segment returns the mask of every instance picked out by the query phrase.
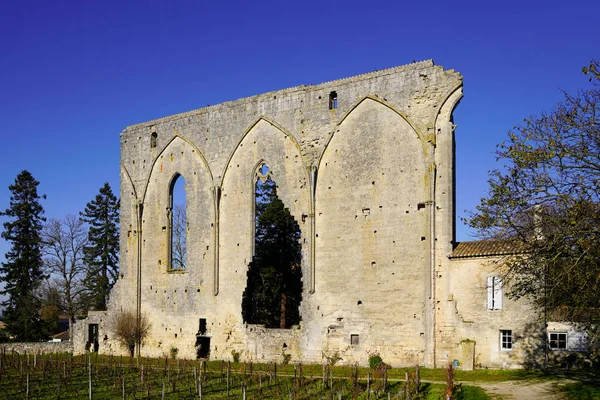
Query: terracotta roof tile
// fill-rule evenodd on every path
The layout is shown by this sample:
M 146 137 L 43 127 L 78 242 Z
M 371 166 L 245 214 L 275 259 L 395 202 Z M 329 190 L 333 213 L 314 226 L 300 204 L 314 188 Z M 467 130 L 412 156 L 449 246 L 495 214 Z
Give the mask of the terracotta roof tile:
M 522 247 L 517 241 L 499 240 L 482 240 L 480 241 L 459 242 L 450 256 L 451 259 L 460 258 L 480 257 L 499 256 L 519 253 Z
M 53 339 L 70 340 L 70 335 L 68 329 L 67 331 L 61 332 L 57 334 L 51 336 L 52 340 Z

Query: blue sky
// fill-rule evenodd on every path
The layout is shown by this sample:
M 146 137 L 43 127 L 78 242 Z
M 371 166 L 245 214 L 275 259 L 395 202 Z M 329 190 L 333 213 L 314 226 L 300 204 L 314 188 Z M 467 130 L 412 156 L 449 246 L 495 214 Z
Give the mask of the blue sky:
M 493 151 L 509 130 L 531 114 L 550 109 L 562 98 L 561 90 L 572 91 L 586 86 L 587 80 L 579 71 L 593 58 L 600 58 L 600 45 L 597 36 L 600 1 L 439 2 L 397 1 L 378 2 L 288 1 L 269 2 L 225 1 L 13 1 L 3 0 L 0 9 L 0 154 L 0 210 L 9 206 L 9 186 L 21 170 L 28 169 L 41 183 L 38 189 L 48 197 L 43 203 L 49 218 L 80 212 L 107 180 L 118 194 L 119 133 L 128 125 L 221 102 L 301 84 L 311 84 L 431 58 L 437 64 L 463 73 L 465 96 L 455 113 L 457 149 L 457 212 L 460 217 L 466 209 L 473 209 L 487 190 L 487 171 L 496 167 Z M 458 240 L 469 240 L 470 230 L 458 223 Z M 9 246 L 0 241 L 0 261 Z

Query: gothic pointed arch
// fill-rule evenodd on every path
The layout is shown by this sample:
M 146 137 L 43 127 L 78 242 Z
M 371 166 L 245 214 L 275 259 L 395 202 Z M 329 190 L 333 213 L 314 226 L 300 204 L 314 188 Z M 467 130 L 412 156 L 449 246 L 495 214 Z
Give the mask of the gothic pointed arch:
M 170 271 L 185 271 L 187 263 L 187 246 L 188 240 L 187 236 L 189 224 L 187 217 L 187 201 L 186 184 L 185 179 L 179 172 L 175 172 L 172 177 L 168 187 L 168 195 L 167 216 L 168 220 L 167 231 L 168 234 L 167 245 L 168 254 L 167 259 L 167 269 Z
M 462 82 L 459 82 L 447 93 L 443 100 L 438 107 L 435 119 L 436 133 L 441 129 L 439 125 L 450 122 L 452 118 L 452 114 L 454 110 L 458 105 L 463 96 L 462 86 Z
M 254 324 L 262 324 L 270 328 L 288 328 L 300 322 L 299 308 L 302 298 L 302 271 L 301 266 L 302 256 L 300 239 L 301 233 L 298 223 L 278 196 L 277 179 L 283 177 L 274 175 L 272 168 L 266 160 L 260 160 L 254 168 L 253 181 L 255 187 L 253 209 L 254 231 L 252 259 L 248 267 L 247 282 L 242 299 L 242 315 L 245 323 Z
M 358 110 L 360 112 L 368 104 L 375 105 L 370 102 L 378 104 L 385 108 L 387 108 L 406 122 L 412 129 L 419 139 L 422 145 L 422 151 L 426 157 L 430 150 L 430 145 L 428 144 L 425 136 L 418 128 L 408 117 L 407 115 L 378 97 L 367 95 L 358 101 L 351 107 L 348 110 L 343 116 L 331 132 L 329 136 L 322 152 L 316 164 L 320 167 L 322 159 L 330 143 L 346 120 L 349 117 Z
M 265 117 L 261 116 L 254 121 L 246 130 L 240 138 L 229 155 L 222 174 L 221 175 L 221 187 L 229 169 L 233 157 L 240 148 L 247 142 L 246 137 L 257 129 L 256 128 L 265 124 L 270 125 L 276 130 L 280 132 L 284 137 L 292 142 L 301 158 L 301 162 L 304 163 L 304 159 L 302 156 L 300 145 L 294 136 L 286 131 L 284 128 L 275 122 Z
M 253 257 L 255 220 L 254 215 L 255 189 L 258 169 L 263 163 L 267 163 L 271 172 L 276 178 L 277 194 L 289 212 L 300 225 L 302 249 L 302 267 L 305 277 L 304 269 L 309 267 L 306 260 L 310 260 L 308 253 L 310 242 L 310 224 L 307 218 L 310 211 L 310 197 L 307 173 L 299 146 L 295 139 L 274 123 L 261 118 L 248 128 L 230 156 L 224 172 L 221 185 L 220 228 L 222 232 L 228 232 L 227 237 L 220 238 L 220 265 L 231 267 L 236 266 L 233 270 L 220 270 L 219 275 L 227 278 L 227 284 L 223 283 L 219 290 L 219 296 L 224 296 L 236 305 L 235 315 L 241 322 L 241 308 L 242 296 L 246 283 L 248 266 Z
M 130 174 L 126 167 L 122 162 L 120 166 L 121 174 L 121 178 L 122 184 L 126 184 L 131 188 L 131 192 L 130 195 L 136 199 L 138 198 L 137 191 L 134 184 Z
M 215 212 L 213 182 L 212 175 L 199 149 L 180 136 L 175 136 L 158 154 L 151 168 L 143 198 L 142 239 L 142 303 L 160 310 L 168 309 L 175 310 L 181 308 L 176 298 L 161 298 L 158 294 L 160 289 L 169 291 L 177 289 L 177 293 L 201 293 L 198 291 L 210 291 L 210 285 L 202 286 L 203 281 L 207 283 L 213 282 Z M 174 189 L 178 182 L 186 185 L 180 196 L 185 196 L 185 243 L 186 261 L 173 268 L 173 217 Z M 189 312 L 200 306 L 197 302 L 189 302 Z M 159 273 L 145 274 L 150 269 Z
M 256 164 L 253 169 L 252 177 L 255 187 L 260 184 L 265 185 L 269 181 L 273 182 L 273 171 L 271 167 L 267 161 L 261 158 Z M 256 218 L 257 214 L 256 205 L 256 189 L 254 195 L 254 200 L 252 203 L 252 210 L 253 220 L 256 225 Z M 255 230 L 252 231 L 253 236 L 252 243 L 252 255 L 255 256 Z
M 422 255 L 428 253 L 429 221 L 425 205 L 429 200 L 429 177 L 422 137 L 407 119 L 390 107 L 372 98 L 365 98 L 346 115 L 333 134 L 320 160 L 316 190 L 316 287 L 315 294 L 324 314 L 337 312 L 334 308 L 329 308 L 325 295 L 335 297 L 338 304 L 362 304 L 354 310 L 353 319 L 372 321 L 364 330 L 366 347 L 375 346 L 368 338 L 389 328 L 386 318 L 371 318 L 377 312 L 382 296 L 390 300 L 386 309 L 417 316 L 406 327 L 398 328 L 398 333 L 412 338 L 406 343 L 412 343 L 410 351 L 424 351 L 424 340 L 417 332 L 426 332 L 426 325 L 422 317 L 427 303 L 428 262 Z M 410 297 L 398 292 L 398 282 L 414 282 Z M 378 289 L 363 292 L 347 291 L 345 287 L 369 287 Z
M 119 269 L 119 278 L 112 289 L 110 297 L 110 303 L 117 304 L 129 294 L 127 293 L 135 293 L 138 262 L 138 248 L 137 241 L 139 240 L 138 229 L 138 217 L 137 212 L 138 200 L 136 188 L 129 172 L 123 163 L 120 167 L 120 244 Z
M 195 154 L 199 158 L 210 178 L 210 186 L 214 186 L 214 180 L 213 175 L 208 163 L 201 150 L 190 140 L 179 134 L 175 134 L 169 142 L 159 151 L 150 168 L 142 193 L 141 200 L 144 201 L 149 185 L 150 181 L 156 168 L 160 168 L 162 173 L 162 167 L 165 155 L 170 155 L 174 158 L 174 153 L 168 151 L 175 149 L 176 148 L 189 146 L 189 152 L 191 152 L 192 158 Z
M 436 150 L 435 155 L 436 172 L 435 193 L 436 226 L 443 227 L 452 227 L 448 229 L 439 230 L 436 236 L 437 241 L 435 245 L 438 250 L 437 257 L 443 257 L 447 254 L 451 253 L 456 242 L 456 215 L 455 166 L 455 146 L 454 131 L 456 127 L 453 120 L 453 112 L 463 97 L 462 82 L 458 82 L 447 94 L 438 108 L 435 119 Z

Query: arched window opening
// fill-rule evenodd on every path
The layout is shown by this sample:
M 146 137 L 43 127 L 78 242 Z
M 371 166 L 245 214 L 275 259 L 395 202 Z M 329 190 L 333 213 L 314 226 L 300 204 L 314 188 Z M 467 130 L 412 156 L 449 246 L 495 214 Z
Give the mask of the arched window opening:
M 277 186 L 267 163 L 262 163 L 257 169 L 255 175 L 255 232 L 254 255 L 249 267 L 247 277 L 247 286 L 242 297 L 242 311 L 244 322 L 252 324 L 263 324 L 269 328 L 289 328 L 300 323 L 299 308 L 302 296 L 301 245 L 301 232 L 298 224 L 277 194 Z
M 157 146 L 157 132 L 152 132 L 151 137 L 151 149 L 155 149 Z
M 187 209 L 186 202 L 185 180 L 182 176 L 178 175 L 172 181 L 170 192 L 169 218 L 170 232 L 170 253 L 169 257 L 170 261 L 170 270 L 182 270 L 186 268 L 187 238 L 188 224 L 186 214 Z

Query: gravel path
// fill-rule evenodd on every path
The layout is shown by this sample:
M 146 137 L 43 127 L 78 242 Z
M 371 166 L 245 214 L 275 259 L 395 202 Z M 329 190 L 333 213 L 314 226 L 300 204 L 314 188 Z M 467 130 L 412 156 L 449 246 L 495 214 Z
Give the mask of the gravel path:
M 534 400 L 538 399 L 551 400 L 563 400 L 567 398 L 557 389 L 561 385 L 572 381 L 566 380 L 559 380 L 557 381 L 513 381 L 489 383 L 464 382 L 465 385 L 471 385 L 478 386 L 485 390 L 493 399 L 512 400 Z

